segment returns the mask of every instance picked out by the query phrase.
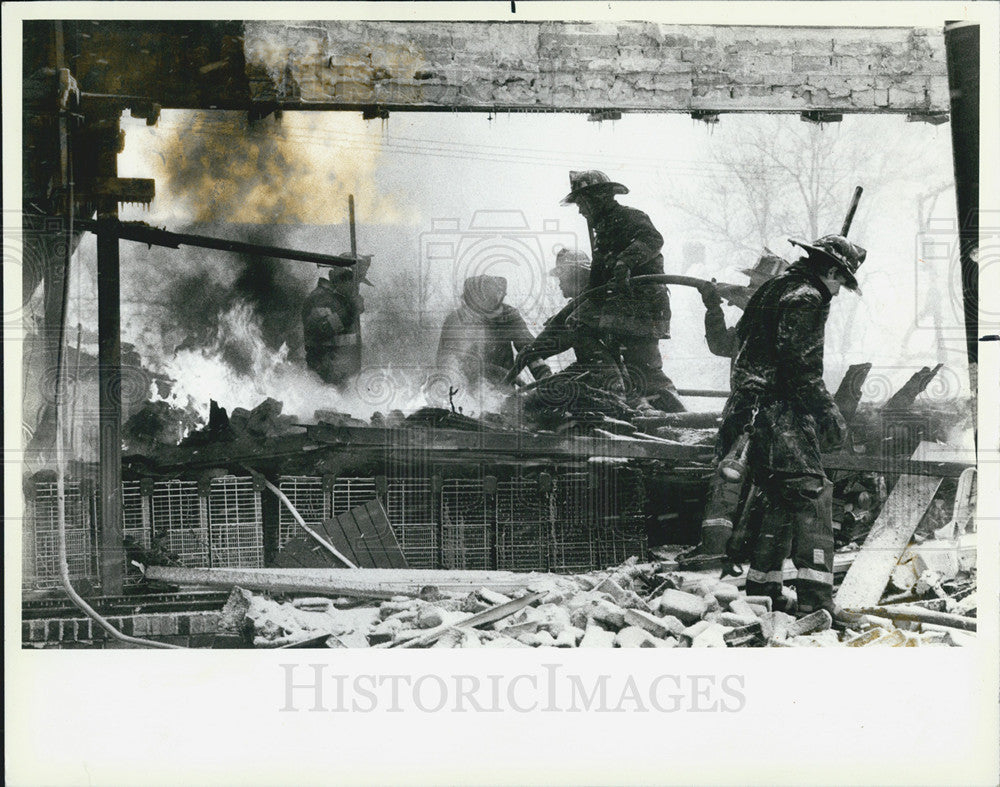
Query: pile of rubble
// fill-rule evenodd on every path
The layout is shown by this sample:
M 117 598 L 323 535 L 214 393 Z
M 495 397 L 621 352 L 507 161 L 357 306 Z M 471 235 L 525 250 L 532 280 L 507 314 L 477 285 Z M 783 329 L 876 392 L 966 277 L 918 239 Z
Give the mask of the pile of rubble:
M 826 610 L 800 618 L 772 609 L 771 598 L 747 596 L 733 584 L 702 574 L 665 570 L 665 564 L 632 562 L 608 571 L 570 576 L 539 575 L 522 590 L 506 595 L 484 587 L 470 593 L 447 593 L 425 586 L 417 596 L 400 595 L 381 602 L 344 598 L 272 598 L 235 588 L 222 614 L 224 633 L 240 635 L 244 645 L 256 647 L 489 647 L 496 648 L 557 647 L 673 648 L 677 647 L 958 646 L 974 641 L 975 592 L 966 595 L 962 601 L 948 606 L 944 600 L 883 607 L 861 619 L 855 629 L 834 630 Z

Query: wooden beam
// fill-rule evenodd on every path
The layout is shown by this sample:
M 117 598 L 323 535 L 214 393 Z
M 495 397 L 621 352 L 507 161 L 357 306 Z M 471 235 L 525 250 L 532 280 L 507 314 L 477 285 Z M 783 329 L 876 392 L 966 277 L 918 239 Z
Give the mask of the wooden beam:
M 942 482 L 942 478 L 903 475 L 899 479 L 882 508 L 858 555 L 837 592 L 836 601 L 840 606 L 853 609 L 878 604 L 892 572 Z
M 470 571 L 391 569 L 280 569 L 274 568 L 252 569 L 214 569 L 148 566 L 144 575 L 149 579 L 177 585 L 232 588 L 239 587 L 251 590 L 292 593 L 312 593 L 350 597 L 388 599 L 395 595 L 418 595 L 422 587 L 433 586 L 448 592 L 472 592 L 484 587 L 509 595 L 551 575 L 539 573 L 520 573 L 501 571 Z

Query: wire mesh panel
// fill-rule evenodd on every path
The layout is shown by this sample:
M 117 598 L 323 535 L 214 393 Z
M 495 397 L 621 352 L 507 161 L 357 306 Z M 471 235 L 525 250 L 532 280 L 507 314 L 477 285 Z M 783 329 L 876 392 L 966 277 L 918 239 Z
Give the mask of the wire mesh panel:
M 347 477 L 349 478 L 338 478 L 333 482 L 331 492 L 331 516 L 337 516 L 372 500 L 377 496 L 376 483 L 374 478 Z
M 388 484 L 385 503 L 386 512 L 408 564 L 411 568 L 432 569 L 437 567 L 437 534 L 438 524 L 430 478 L 407 478 L 391 480 Z
M 323 520 L 330 517 L 330 509 L 329 496 L 323 485 L 323 478 L 316 476 L 280 476 L 278 487 L 288 498 L 305 522 L 312 527 L 319 527 Z M 278 548 L 282 548 L 290 538 L 304 534 L 301 528 L 294 519 L 286 506 L 279 505 Z
M 452 479 L 443 481 L 441 509 L 442 568 L 478 570 L 490 569 L 493 562 L 491 534 L 495 526 L 496 500 L 494 496 L 486 494 L 483 480 Z
M 251 477 L 224 476 L 211 481 L 208 499 L 208 511 L 210 542 L 210 560 L 212 568 L 233 567 L 263 567 L 263 536 L 260 494 Z
M 40 482 L 35 484 L 33 499 L 30 513 L 34 539 L 32 587 L 47 588 L 60 586 L 59 529 L 57 487 L 56 482 Z M 67 561 L 71 581 L 97 579 L 93 541 L 90 526 L 90 498 L 80 481 L 66 481 L 64 485 L 65 503 L 65 530 Z
M 521 571 L 544 570 L 547 566 L 548 506 L 539 491 L 537 479 L 517 479 L 498 482 L 497 497 L 496 542 L 496 569 Z
M 598 505 L 602 500 L 605 489 L 595 488 L 591 474 L 584 472 L 574 472 L 565 474 L 555 479 L 552 503 L 552 519 L 550 539 L 550 570 L 558 572 L 570 572 L 587 571 L 595 567 L 600 559 L 598 533 Z
M 149 496 L 144 494 L 141 481 L 125 481 L 122 485 L 122 516 L 123 532 L 126 548 L 130 545 L 147 550 L 151 547 L 151 524 Z M 127 587 L 141 582 L 142 574 L 126 557 L 123 581 Z
M 209 547 L 207 515 L 196 481 L 169 480 L 154 482 L 151 504 L 151 515 L 153 531 L 153 547 L 165 549 L 183 567 L 209 567 Z
M 613 468 L 606 475 L 606 486 L 609 492 L 608 499 L 612 506 L 602 512 L 603 524 L 601 530 L 605 547 L 602 557 L 605 565 L 616 565 L 633 556 L 641 561 L 647 559 L 648 545 L 644 514 L 645 502 L 645 489 L 641 473 L 629 468 Z

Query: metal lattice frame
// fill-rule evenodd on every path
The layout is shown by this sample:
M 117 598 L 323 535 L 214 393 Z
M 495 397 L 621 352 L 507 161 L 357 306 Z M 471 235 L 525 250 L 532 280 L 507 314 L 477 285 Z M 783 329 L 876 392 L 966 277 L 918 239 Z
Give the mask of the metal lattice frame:
M 285 494 L 308 525 L 317 527 L 321 525 L 322 521 L 330 517 L 330 501 L 328 491 L 324 488 L 323 479 L 317 476 L 280 476 L 278 485 L 280 490 Z M 290 538 L 303 535 L 303 531 L 293 518 L 285 505 L 279 506 L 278 547 L 282 548 Z
M 176 558 L 182 567 L 209 567 L 209 538 L 206 506 L 199 493 L 197 481 L 168 480 L 154 482 L 151 507 L 154 547 L 161 547 Z
M 55 481 L 36 483 L 29 513 L 33 528 L 33 574 L 30 578 L 30 586 L 39 589 L 61 586 L 59 550 L 59 532 L 57 502 L 57 490 Z M 90 518 L 90 498 L 81 482 L 67 480 L 64 485 L 65 497 L 66 548 L 70 579 L 74 581 L 85 580 L 92 582 L 98 580 Z
M 208 499 L 208 511 L 210 542 L 210 560 L 212 568 L 254 568 L 263 566 L 263 535 L 260 493 L 251 477 L 224 476 L 211 481 Z
M 374 478 L 338 478 L 332 483 L 331 494 L 331 516 L 337 516 L 359 506 L 366 504 L 377 497 L 376 483 Z
M 552 571 L 569 573 L 590 570 L 601 562 L 601 547 L 598 530 L 597 508 L 604 497 L 605 490 L 595 485 L 592 476 L 586 472 L 571 472 L 555 478 L 552 502 L 551 548 L 550 567 Z
M 437 568 L 437 539 L 438 523 L 430 478 L 408 478 L 389 481 L 386 496 L 385 507 L 391 525 L 410 568 L 429 569 Z
M 151 526 L 150 500 L 148 495 L 143 494 L 141 481 L 125 481 L 122 485 L 122 518 L 124 538 L 129 540 L 135 545 L 144 549 L 150 549 L 152 539 Z M 140 571 L 130 564 L 126 556 L 125 563 L 124 584 L 128 586 L 137 584 L 141 581 L 142 575 Z
M 443 568 L 457 569 L 484 570 L 490 569 L 493 562 L 491 534 L 495 527 L 496 499 L 486 494 L 482 480 L 451 479 L 443 482 L 441 507 L 442 557 Z
M 548 504 L 539 491 L 536 479 L 517 479 L 498 482 L 496 516 L 496 569 L 521 571 L 544 570 L 548 567 L 547 538 L 550 531 L 548 523 Z

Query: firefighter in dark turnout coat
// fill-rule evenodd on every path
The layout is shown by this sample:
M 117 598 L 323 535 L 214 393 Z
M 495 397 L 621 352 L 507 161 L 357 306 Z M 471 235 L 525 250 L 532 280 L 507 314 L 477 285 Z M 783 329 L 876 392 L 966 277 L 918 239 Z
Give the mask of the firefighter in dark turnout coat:
M 677 410 L 679 405 L 673 384 L 663 372 L 658 341 L 669 337 L 670 310 L 669 293 L 664 285 L 629 287 L 630 277 L 664 273 L 664 261 L 661 252 L 663 238 L 653 225 L 648 215 L 637 209 L 619 204 L 614 197 L 629 192 L 624 185 L 613 182 L 601 171 L 570 172 L 571 191 L 562 201 L 563 205 L 575 204 L 589 225 L 593 258 L 588 289 L 615 283 L 617 288 L 608 295 L 598 295 L 585 303 L 569 318 L 569 322 L 597 331 L 606 345 L 620 352 L 635 398 L 643 398 L 662 409 Z
M 760 533 L 752 552 L 746 587 L 747 595 L 768 595 L 781 604 L 782 561 L 790 556 L 797 567 L 796 589 L 800 614 L 826 608 L 836 615 L 832 601 L 833 565 L 832 491 L 821 464 L 820 451 L 838 448 L 845 436 L 846 425 L 822 379 L 825 326 L 832 297 L 839 293 L 842 284 L 857 292 L 856 271 L 865 258 L 865 250 L 836 235 L 822 237 L 812 244 L 792 240 L 809 254 L 757 289 L 736 328 L 731 394 L 725 406 L 716 449 L 717 459 L 722 460 L 746 428 L 753 428 L 747 460 L 751 477 L 765 495 L 765 511 Z
M 358 293 L 351 268 L 331 268 L 327 278 L 320 278 L 316 287 L 303 303 L 302 312 L 304 342 L 307 365 L 327 383 L 341 385 L 360 371 L 360 336 L 357 330 L 357 318 L 363 310 L 363 302 Z

